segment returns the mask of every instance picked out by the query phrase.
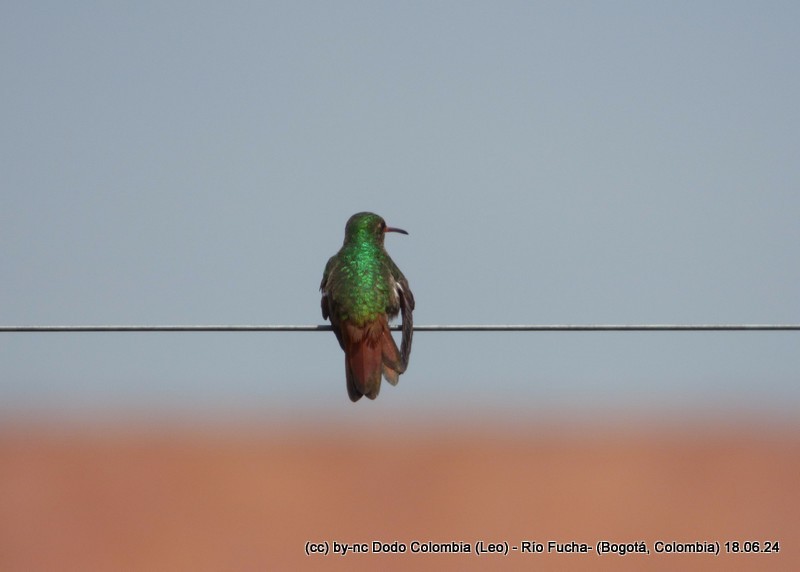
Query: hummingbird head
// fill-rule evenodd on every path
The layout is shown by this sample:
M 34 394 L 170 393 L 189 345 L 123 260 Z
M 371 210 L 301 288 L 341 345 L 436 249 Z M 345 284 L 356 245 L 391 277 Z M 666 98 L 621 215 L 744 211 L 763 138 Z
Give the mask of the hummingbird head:
M 345 235 L 345 244 L 349 242 L 375 242 L 382 245 L 384 241 L 385 233 L 390 232 L 396 232 L 408 235 L 407 231 L 397 228 L 387 226 L 383 218 L 376 214 L 368 212 L 363 212 L 352 215 L 346 224 Z

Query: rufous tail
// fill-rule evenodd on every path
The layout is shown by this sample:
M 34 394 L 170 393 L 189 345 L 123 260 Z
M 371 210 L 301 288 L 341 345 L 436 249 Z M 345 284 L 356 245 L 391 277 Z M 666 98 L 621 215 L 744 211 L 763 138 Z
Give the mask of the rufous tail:
M 345 363 L 348 395 L 354 403 L 364 395 L 373 400 L 379 395 L 382 376 L 393 385 L 397 384 L 400 374 L 406 370 L 401 354 L 391 334 L 386 316 L 381 316 L 376 320 L 362 326 L 356 326 L 349 323 L 342 324 L 341 332 L 345 355 Z

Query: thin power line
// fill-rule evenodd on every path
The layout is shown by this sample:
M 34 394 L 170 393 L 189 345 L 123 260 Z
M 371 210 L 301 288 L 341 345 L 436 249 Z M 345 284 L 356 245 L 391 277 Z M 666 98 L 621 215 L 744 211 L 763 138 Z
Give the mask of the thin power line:
M 418 332 L 516 332 L 523 331 L 544 332 L 649 331 L 800 331 L 800 324 L 553 324 L 545 325 L 534 324 L 530 325 L 416 325 L 413 329 Z M 331 331 L 331 325 L 34 325 L 30 326 L 0 326 L 0 333 L 35 333 L 54 332 L 58 333 L 77 332 L 308 332 Z M 400 330 L 400 326 L 393 326 L 392 330 Z

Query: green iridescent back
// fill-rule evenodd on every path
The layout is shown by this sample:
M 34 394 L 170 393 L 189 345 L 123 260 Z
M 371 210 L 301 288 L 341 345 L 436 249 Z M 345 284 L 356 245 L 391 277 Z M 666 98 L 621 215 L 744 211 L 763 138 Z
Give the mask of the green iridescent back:
M 381 314 L 397 315 L 399 304 L 395 290 L 396 281 L 405 280 L 402 274 L 385 251 L 383 245 L 385 223 L 380 216 L 370 213 L 359 213 L 350 218 L 346 227 L 344 244 L 337 254 L 329 260 L 324 272 L 323 285 L 327 284 L 326 292 L 329 298 L 331 312 L 338 321 L 349 321 L 358 326 L 373 321 Z

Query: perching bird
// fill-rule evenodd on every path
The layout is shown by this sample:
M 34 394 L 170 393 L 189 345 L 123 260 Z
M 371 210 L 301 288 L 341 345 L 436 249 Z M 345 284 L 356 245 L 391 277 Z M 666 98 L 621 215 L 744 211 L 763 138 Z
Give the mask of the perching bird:
M 379 394 L 382 375 L 392 386 L 397 384 L 399 377 L 407 369 L 412 343 L 414 298 L 406 279 L 384 249 L 384 237 L 387 232 L 409 233 L 401 229 L 388 227 L 383 218 L 373 213 L 363 212 L 351 216 L 346 225 L 344 242 L 337 254 L 330 258 L 325 268 L 320 288 L 322 294 L 321 305 L 323 318 L 329 319 L 340 345 L 345 353 L 345 365 L 348 395 L 354 403 L 364 395 L 374 400 Z M 390 331 L 388 322 L 402 311 L 402 343 L 399 351 Z

